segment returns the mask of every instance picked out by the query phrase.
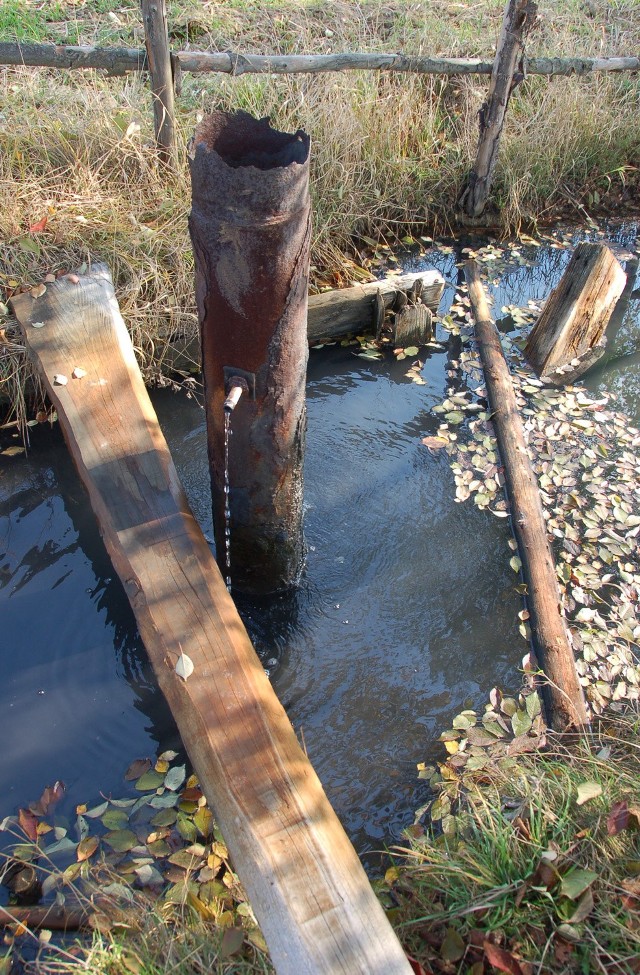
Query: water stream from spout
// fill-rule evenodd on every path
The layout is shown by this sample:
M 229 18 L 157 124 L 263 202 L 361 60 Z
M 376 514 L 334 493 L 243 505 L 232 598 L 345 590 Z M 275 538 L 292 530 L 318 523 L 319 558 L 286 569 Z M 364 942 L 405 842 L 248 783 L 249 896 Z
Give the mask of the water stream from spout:
M 224 415 L 224 514 L 225 562 L 225 580 L 228 591 L 231 592 L 231 559 L 230 540 L 231 536 L 230 523 L 231 514 L 230 509 L 229 453 L 229 441 L 231 434 L 231 413 L 225 410 Z

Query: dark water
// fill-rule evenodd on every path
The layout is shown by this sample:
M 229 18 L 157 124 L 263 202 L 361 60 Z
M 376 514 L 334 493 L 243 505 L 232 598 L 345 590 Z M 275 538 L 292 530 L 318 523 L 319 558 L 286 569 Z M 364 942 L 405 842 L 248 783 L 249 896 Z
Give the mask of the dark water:
M 419 441 L 440 423 L 431 410 L 446 390 L 447 351 L 434 350 L 424 368 L 425 387 L 413 384 L 404 375 L 410 363 L 357 359 L 353 349 L 336 346 L 311 353 L 308 381 L 309 424 L 305 476 L 307 567 L 299 589 L 286 597 L 238 602 L 259 653 L 344 825 L 362 852 L 393 840 L 425 796 L 414 765 L 433 754 L 435 740 L 452 716 L 467 704 L 482 703 L 492 684 L 517 686 L 517 666 L 526 648 L 515 627 L 519 603 L 508 561 L 508 525 L 471 505 L 456 505 L 447 456 L 430 454 Z M 63 778 L 68 788 L 67 806 L 122 792 L 122 774 L 132 758 L 178 745 L 173 723 L 154 682 L 125 596 L 104 549 L 94 519 L 58 431 L 37 428 L 28 458 L 0 458 L 0 739 L 4 744 L 0 766 L 0 818 L 39 795 L 44 785 Z M 153 395 L 157 411 L 191 502 L 208 538 L 211 534 L 203 415 L 195 403 L 163 391 Z M 547 247 L 522 249 L 530 265 L 501 268 L 495 307 L 544 299 L 569 260 L 566 251 Z M 634 346 L 639 304 L 630 287 L 626 313 L 613 346 L 627 356 L 595 373 L 590 385 L 618 393 L 618 405 L 637 421 L 640 399 L 640 360 Z M 432 252 L 427 258 L 453 283 L 456 279 L 455 254 Z M 624 227 L 610 234 L 621 244 L 635 247 L 635 227 Z M 454 293 L 447 288 L 443 311 Z

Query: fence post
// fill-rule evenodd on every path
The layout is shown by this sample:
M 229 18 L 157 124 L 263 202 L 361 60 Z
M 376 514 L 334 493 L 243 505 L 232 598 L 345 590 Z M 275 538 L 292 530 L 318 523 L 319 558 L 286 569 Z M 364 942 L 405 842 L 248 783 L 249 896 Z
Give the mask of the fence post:
M 159 155 L 162 161 L 174 168 L 176 160 L 175 140 L 174 85 L 171 57 L 169 46 L 165 0 L 141 0 L 141 4 L 145 36 L 145 43 L 153 97 L 154 121 L 154 129 Z
M 524 38 L 535 22 L 538 8 L 533 0 L 507 0 L 501 31 L 492 72 L 487 100 L 480 110 L 480 139 L 474 165 L 470 173 L 467 187 L 461 199 L 462 208 L 469 217 L 478 217 L 483 211 L 490 192 L 507 107 L 512 91 L 524 75 L 513 77 L 524 49 Z

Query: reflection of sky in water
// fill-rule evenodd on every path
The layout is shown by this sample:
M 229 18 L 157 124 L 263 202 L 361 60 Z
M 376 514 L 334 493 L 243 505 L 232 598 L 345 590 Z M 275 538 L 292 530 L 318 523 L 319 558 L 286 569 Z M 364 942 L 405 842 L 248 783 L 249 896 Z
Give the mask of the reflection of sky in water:
M 419 439 L 436 430 L 441 418 L 430 411 L 446 389 L 447 352 L 433 349 L 424 366 L 425 387 L 412 384 L 405 375 L 411 361 L 365 361 L 339 345 L 311 353 L 308 386 L 309 425 L 305 472 L 307 567 L 299 591 L 271 599 L 238 601 L 263 661 L 278 660 L 273 682 L 342 820 L 364 850 L 396 834 L 424 798 L 424 786 L 416 781 L 415 763 L 432 755 L 435 737 L 468 701 L 482 703 L 493 683 L 517 682 L 516 667 L 525 648 L 515 626 L 519 604 L 508 562 L 508 526 L 470 504 L 456 505 L 447 457 L 426 451 Z M 37 797 L 44 785 L 62 777 L 73 790 L 68 804 L 95 799 L 100 790 L 118 792 L 129 760 L 175 744 L 172 722 L 155 686 L 128 604 L 101 542 L 92 513 L 58 433 L 36 430 L 30 458 L 0 463 L 0 608 L 3 620 L 0 660 L 0 736 L 8 744 L 0 770 L 1 816 Z M 162 391 L 153 398 L 195 513 L 209 538 L 211 521 L 203 414 L 196 405 Z M 489 279 L 498 317 L 502 306 L 543 300 L 556 283 L 570 255 L 563 249 L 520 247 L 528 265 L 510 265 Z M 619 406 L 637 418 L 640 399 L 640 358 L 637 352 L 594 373 L 588 385 L 619 393 Z M 613 347 L 616 354 L 633 352 L 637 332 L 638 300 L 633 296 Z M 455 254 L 429 253 L 422 265 L 438 267 L 450 283 L 460 279 Z M 619 244 L 634 245 L 635 226 L 610 234 Z M 448 287 L 440 310 L 446 312 L 455 290 Z

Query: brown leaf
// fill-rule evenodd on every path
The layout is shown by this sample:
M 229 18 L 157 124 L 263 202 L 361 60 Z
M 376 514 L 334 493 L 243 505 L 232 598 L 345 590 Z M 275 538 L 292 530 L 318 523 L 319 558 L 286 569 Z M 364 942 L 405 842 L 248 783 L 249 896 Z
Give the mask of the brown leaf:
M 442 448 L 448 444 L 448 440 L 444 438 L 435 436 L 426 436 L 420 441 L 432 451 L 438 450 Z
M 33 298 L 38 298 L 45 294 L 47 289 L 46 284 L 39 284 L 34 286 L 29 290 Z
M 236 927 L 228 927 L 225 931 L 221 942 L 219 954 L 222 960 L 236 953 L 241 949 L 244 942 L 244 929 Z
M 44 231 L 47 225 L 48 220 L 48 216 L 46 214 L 42 219 L 33 224 L 29 228 L 29 232 L 36 233 Z
M 30 804 L 30 810 L 36 815 L 47 815 L 51 808 L 60 801 L 63 796 L 65 791 L 65 787 L 64 783 L 60 781 L 56 781 L 53 786 L 46 786 L 40 798 L 36 803 Z
M 152 764 L 151 760 L 147 758 L 143 759 L 137 759 L 130 765 L 126 772 L 124 777 L 126 781 L 132 781 L 137 779 L 151 768 Z
M 522 969 L 517 959 L 508 951 L 497 946 L 488 941 L 484 941 L 484 947 L 485 955 L 490 964 L 499 971 L 509 973 L 509 975 L 523 975 Z
M 431 971 L 424 968 L 422 964 L 416 959 L 409 955 L 406 955 L 407 959 L 411 968 L 415 975 L 432 975 Z
M 629 811 L 627 802 L 623 800 L 613 804 L 607 818 L 607 833 L 612 836 L 628 828 L 629 822 Z
M 20 808 L 18 816 L 19 823 L 24 832 L 29 839 L 34 842 L 37 842 L 38 834 L 37 830 L 38 824 L 38 819 L 29 809 Z

